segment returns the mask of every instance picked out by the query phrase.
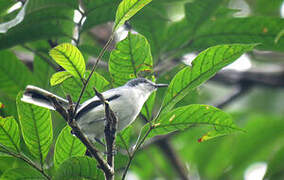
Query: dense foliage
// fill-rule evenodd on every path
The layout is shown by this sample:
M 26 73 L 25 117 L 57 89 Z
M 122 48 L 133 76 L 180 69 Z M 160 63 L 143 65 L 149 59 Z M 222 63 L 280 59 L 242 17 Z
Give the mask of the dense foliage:
M 10 8 L 16 4 L 15 0 L 0 1 L 0 179 L 105 179 L 96 159 L 85 156 L 86 148 L 81 141 L 70 133 L 71 129 L 57 112 L 22 102 L 21 97 L 26 86 L 30 84 L 38 86 L 61 96 L 71 95 L 74 102 L 83 102 L 95 95 L 93 86 L 100 92 L 123 85 L 132 78 L 144 77 L 157 82 L 170 84 L 166 90 L 159 90 L 152 95 L 145 104 L 138 118 L 133 124 L 116 135 L 115 178 L 122 179 L 127 173 L 142 179 L 154 179 L 160 177 L 171 179 L 178 177 L 185 179 L 195 178 L 206 179 L 243 179 L 249 166 L 260 161 L 267 168 L 265 176 L 269 179 L 284 179 L 284 146 L 283 91 L 274 88 L 284 87 L 283 70 L 275 71 L 275 66 L 283 62 L 284 40 L 283 35 L 284 21 L 280 16 L 281 0 L 271 2 L 263 0 L 247 0 L 239 11 L 235 7 L 238 0 L 94 0 L 33 0 L 19 1 L 22 7 L 10 12 Z M 245 52 L 258 70 L 269 63 L 273 67 L 264 72 L 227 70 L 222 69 L 242 57 Z M 101 144 L 95 144 L 103 156 L 105 150 Z M 85 84 L 87 89 L 79 100 L 80 92 Z M 249 10 L 250 14 L 238 16 L 245 10 Z M 194 57 L 188 62 L 188 53 Z M 74 11 L 78 20 L 74 23 Z M 94 74 L 90 72 L 96 66 Z M 90 80 L 86 86 L 88 76 Z

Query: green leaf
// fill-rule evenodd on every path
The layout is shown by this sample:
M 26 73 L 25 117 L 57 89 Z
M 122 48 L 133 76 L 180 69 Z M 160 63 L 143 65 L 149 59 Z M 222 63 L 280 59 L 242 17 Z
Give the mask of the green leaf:
M 230 115 L 217 108 L 208 105 L 204 105 L 194 104 L 195 105 L 184 106 L 173 110 L 168 113 L 162 115 L 158 120 L 156 124 L 150 126 L 150 124 L 146 124 L 141 131 L 140 136 L 137 142 L 140 142 L 144 135 L 148 132 L 151 127 L 152 129 L 146 139 L 153 137 L 157 135 L 161 135 L 176 131 L 184 130 L 192 126 L 197 125 L 212 125 L 215 130 L 215 134 L 210 132 L 211 138 L 219 136 L 229 134 L 235 131 L 240 131 L 241 129 L 236 126 L 232 119 Z M 203 139 L 206 140 L 208 139 Z
M 83 102 L 89 99 L 95 95 L 93 88 L 94 86 L 100 92 L 102 92 L 106 90 L 109 84 L 109 83 L 104 77 L 99 74 L 95 72 L 92 76 L 86 88 L 86 90 L 82 98 L 81 102 Z M 78 99 L 82 88 L 82 83 L 77 79 L 73 78 L 69 78 L 62 83 L 63 90 L 66 94 L 70 94 L 73 100 L 73 101 Z M 85 77 L 87 77 L 90 73 L 90 71 L 88 71 L 85 73 Z
M 1 101 L 0 104 L 0 109 L 4 108 L 4 105 Z
M 283 178 L 283 170 L 284 164 L 283 160 L 284 154 L 284 146 L 280 148 L 269 161 L 268 164 L 268 170 L 266 172 L 265 178 L 272 179 L 277 179 L 277 176 L 279 179 Z
M 96 180 L 97 172 L 97 165 L 95 160 L 91 158 L 84 156 L 86 157 L 73 157 L 65 161 L 59 168 L 56 172 L 55 175 L 54 179 L 57 180 L 69 180 L 74 179 L 72 180 L 79 179 L 91 179 Z
M 32 179 L 46 179 L 40 172 L 32 168 L 12 168 L 14 169 L 9 169 L 4 172 L 1 177 L 1 180 L 15 180 Z
M 198 29 L 214 15 L 220 6 L 220 5 L 224 3 L 224 0 L 206 0 L 198 1 L 199 0 L 185 4 L 185 18 L 177 22 L 173 22 L 169 24 L 167 33 L 166 34 L 166 41 L 172 43 L 164 43 L 165 48 L 164 50 L 165 52 L 178 48 L 188 42 L 194 35 Z
M 48 63 L 38 56 L 36 56 L 34 57 L 33 70 L 33 75 L 39 79 L 40 84 L 42 88 L 48 89 L 50 87 L 49 82 L 50 78 L 55 71 Z
M 86 147 L 82 144 L 80 140 L 71 134 L 71 129 L 69 126 L 65 126 L 67 127 L 63 128 L 57 139 L 55 146 L 54 155 L 54 162 L 55 168 L 57 168 L 66 160 L 72 157 L 76 156 L 80 156 L 84 155 L 86 151 Z
M 50 51 L 49 53 L 52 58 L 61 66 L 68 72 L 74 76 L 75 77 L 82 79 L 84 75 L 86 67 L 85 66 L 85 62 L 83 57 L 81 53 L 78 48 L 69 43 L 64 43 L 57 46 L 51 50 Z
M 116 10 L 120 2 L 119 0 L 116 1 L 112 0 L 99 0 L 93 1 L 87 0 L 83 0 L 83 2 L 85 6 L 84 11 L 85 9 L 85 15 L 86 15 L 88 20 L 84 22 L 83 30 L 86 30 L 91 28 L 97 25 L 102 24 L 107 22 L 112 21 L 115 16 Z
M 20 135 L 18 125 L 16 121 L 13 117 L 8 117 L 4 118 L 0 117 L 0 144 L 4 145 L 4 146 L 17 152 L 19 152 Z
M 29 0 L 27 0 L 24 5 L 18 13 L 15 18 L 7 22 L 4 22 L 0 24 L 0 33 L 5 33 L 11 28 L 22 22 L 24 18 L 26 10 L 27 5 L 29 2 Z
M 16 3 L 12 0 L 4 0 L 6 1 L 1 1 L 0 4 L 0 22 L 3 22 L 1 20 L 1 16 L 4 15 L 8 14 L 7 13 L 7 10 L 14 4 Z
M 123 0 L 119 5 L 116 14 L 114 29 L 115 30 L 116 30 L 128 20 L 133 16 L 141 9 L 153 0 Z
M 46 157 L 53 140 L 53 135 L 51 115 L 50 111 L 44 108 L 37 106 L 25 103 L 21 101 L 22 93 L 23 92 L 20 92 L 17 98 L 17 105 L 19 120 L 21 127 L 23 138 L 28 148 L 33 156 L 37 158 L 42 166 L 44 160 Z
M 170 19 L 168 13 L 168 4 L 162 2 L 165 2 L 163 1 L 153 1 L 145 7 L 144 6 L 143 11 L 138 12 L 131 20 L 131 26 L 138 32 L 146 37 L 150 45 L 152 54 L 154 58 L 153 59 L 155 60 L 159 58 L 157 56 L 161 55 L 161 50 L 164 46 L 168 44 L 169 43 L 165 43 L 165 33 L 166 33 L 168 29 L 167 27 L 170 22 Z M 151 21 L 148 20 L 151 19 Z M 147 24 L 147 26 L 144 25 Z
M 194 59 L 192 63 L 192 67 L 186 67 L 176 74 L 176 75 L 172 80 L 170 84 L 167 92 L 164 99 L 163 106 L 163 112 L 167 112 L 173 108 L 177 102 L 181 100 L 189 93 L 203 83 L 212 77 L 213 75 L 224 67 L 235 61 L 238 58 L 244 53 L 251 50 L 255 47 L 255 44 L 229 44 L 227 45 L 220 45 L 209 48 L 202 52 Z
M 116 145 L 117 145 L 126 149 L 128 149 L 130 146 L 130 141 L 131 133 L 133 129 L 133 127 L 132 126 L 128 126 L 127 128 L 117 134 L 116 141 Z
M 153 92 L 144 104 L 142 108 L 140 113 L 145 117 L 148 119 L 146 120 L 151 120 L 152 116 L 152 113 L 155 101 L 156 96 L 156 92 Z
M 50 80 L 50 85 L 53 86 L 60 84 L 67 79 L 73 76 L 68 72 L 66 71 L 61 71 L 59 72 L 55 72 L 57 73 L 53 74 Z
M 187 22 L 191 25 L 190 30 L 193 34 L 202 24 L 210 19 L 213 14 L 217 11 L 220 6 L 224 1 L 225 0 L 213 0 L 215 1 L 208 0 L 205 0 L 201 1 L 195 1 L 192 3 L 187 3 L 185 6 L 185 13 Z
M 283 28 L 284 24 L 284 20 L 280 18 L 264 17 L 248 17 L 246 18 L 228 18 L 213 20 L 209 21 L 202 26 L 196 33 L 191 42 L 187 47 L 191 50 L 202 50 L 208 47 L 220 44 L 235 43 L 262 43 L 256 48 L 263 50 L 284 51 L 284 38 L 279 38 L 278 43 L 275 43 L 275 38 Z
M 111 52 L 109 63 L 109 71 L 113 79 L 114 86 L 119 86 L 124 84 L 131 79 L 138 77 L 139 72 L 144 72 L 142 71 L 151 72 L 153 64 L 150 47 L 145 37 L 139 34 L 133 34 L 129 33 L 127 37 L 123 40 L 117 44 L 116 49 Z
M 0 45 L 0 49 L 9 48 L 13 46 L 30 42 L 38 40 L 64 37 L 69 39 L 72 37 L 73 33 L 74 24 L 73 20 L 74 10 L 78 8 L 78 4 L 77 0 L 29 0 L 29 4 L 27 5 L 25 17 L 23 21 L 15 27 L 11 28 L 8 32 L 4 34 L 0 34 L 1 43 Z
M 282 29 L 278 34 L 275 39 L 274 41 L 276 45 L 280 39 L 284 34 L 284 29 Z
M 11 98 L 15 98 L 20 90 L 25 88 L 26 85 L 34 82 L 33 79 L 34 79 L 31 72 L 28 69 L 12 52 L 6 51 L 0 51 L 1 66 L 0 67 L 0 82 L 1 86 L 0 87 L 0 91 L 11 97 Z

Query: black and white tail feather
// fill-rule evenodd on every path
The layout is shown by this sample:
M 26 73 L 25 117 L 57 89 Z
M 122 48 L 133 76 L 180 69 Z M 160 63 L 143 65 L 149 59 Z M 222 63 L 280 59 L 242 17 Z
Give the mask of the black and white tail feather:
M 29 84 L 26 88 L 22 98 L 21 97 L 21 101 L 32 104 L 42 107 L 47 108 L 51 110 L 55 110 L 53 103 L 51 99 L 52 98 L 56 98 L 59 104 L 66 108 L 68 107 L 68 101 L 47 91 L 38 87 L 30 85 Z

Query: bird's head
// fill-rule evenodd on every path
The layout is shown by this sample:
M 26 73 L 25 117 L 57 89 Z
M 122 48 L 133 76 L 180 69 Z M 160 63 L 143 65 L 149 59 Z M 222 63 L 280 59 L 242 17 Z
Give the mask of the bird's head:
M 156 84 L 153 82 L 147 79 L 143 78 L 136 78 L 131 80 L 126 83 L 126 86 L 133 88 L 134 88 L 141 91 L 145 93 L 150 93 L 150 94 L 158 88 L 161 87 L 166 87 L 169 85 L 165 84 Z

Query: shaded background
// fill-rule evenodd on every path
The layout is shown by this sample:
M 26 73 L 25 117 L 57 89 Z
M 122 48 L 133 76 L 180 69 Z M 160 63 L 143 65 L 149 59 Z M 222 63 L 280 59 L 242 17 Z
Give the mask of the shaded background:
M 268 179 L 284 179 L 284 93 L 283 89 L 284 83 L 284 40 L 282 36 L 284 32 L 284 0 L 232 0 L 228 1 L 216 0 L 207 1 L 167 0 L 154 0 L 136 15 L 122 28 L 116 33 L 116 41 L 122 40 L 129 30 L 133 32 L 137 31 L 146 37 L 150 43 L 155 66 L 154 72 L 159 82 L 169 83 L 175 73 L 187 64 L 189 65 L 197 53 L 213 45 L 228 43 L 261 43 L 256 50 L 240 57 L 237 61 L 220 72 L 208 82 L 177 105 L 198 103 L 213 105 L 223 109 L 231 114 L 238 125 L 247 130 L 247 133 L 237 133 L 229 136 L 217 138 L 204 143 L 198 143 L 198 139 L 209 127 L 193 127 L 183 132 L 178 132 L 165 136 L 157 137 L 146 143 L 141 152 L 137 154 L 128 175 L 128 179 L 178 179 L 189 173 L 190 179 L 241 179 L 252 180 L 263 179 L 264 175 Z M 112 29 L 112 24 L 119 1 L 115 0 L 82 0 L 80 11 L 85 11 L 86 17 L 82 17 L 78 10 L 78 0 L 30 0 L 23 22 L 10 29 L 5 33 L 0 34 L 0 100 L 6 107 L 0 110 L 0 116 L 13 115 L 17 117 L 15 102 L 16 94 L 28 84 L 34 84 L 60 94 L 60 87 L 51 88 L 49 84 L 49 78 L 56 71 L 60 70 L 48 55 L 48 51 L 53 47 L 63 42 L 74 42 L 82 52 L 89 66 L 93 65 L 99 52 L 110 36 Z M 24 1 L 2 0 L 0 4 L 0 23 L 6 22 L 15 18 Z M 114 43 L 100 62 L 98 72 L 110 80 L 107 68 L 109 53 L 114 47 Z M 20 162 L 0 154 L 0 173 L 7 171 L 6 162 L 18 167 Z M 54 135 L 56 137 L 65 124 L 58 114 L 53 113 Z M 134 126 L 137 131 L 132 134 L 134 142 L 144 121 L 140 120 L 135 122 Z M 122 169 L 125 164 L 123 155 L 117 155 L 117 162 L 116 169 Z M 157 105 L 161 102 L 164 93 L 159 91 L 157 95 Z M 26 66 L 31 70 L 28 74 L 20 73 Z

